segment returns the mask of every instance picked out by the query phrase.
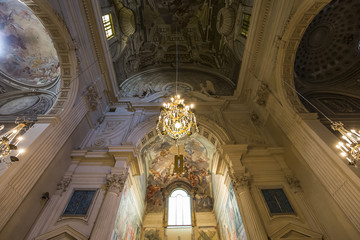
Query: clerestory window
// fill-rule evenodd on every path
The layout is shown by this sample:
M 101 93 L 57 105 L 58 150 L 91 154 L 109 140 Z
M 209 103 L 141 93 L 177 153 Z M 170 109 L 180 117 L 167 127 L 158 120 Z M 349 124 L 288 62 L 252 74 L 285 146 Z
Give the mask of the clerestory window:
M 103 23 L 107 39 L 109 40 L 110 39 L 114 36 L 115 32 L 114 34 L 114 28 L 112 20 L 112 17 L 110 13 L 108 14 L 106 14 L 102 16 Z
M 168 226 L 190 226 L 191 224 L 191 201 L 190 196 L 185 190 L 181 189 L 176 189 L 170 194 L 169 198 L 168 211 Z

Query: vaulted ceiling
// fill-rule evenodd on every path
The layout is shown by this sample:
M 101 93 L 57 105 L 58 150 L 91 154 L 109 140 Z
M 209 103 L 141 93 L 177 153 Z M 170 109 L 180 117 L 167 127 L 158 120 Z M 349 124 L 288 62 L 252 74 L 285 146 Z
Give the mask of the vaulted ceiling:
M 243 17 L 251 15 L 252 1 L 197 0 L 193 1 L 185 0 L 147 0 L 135 1 L 101 0 L 100 3 L 103 13 L 111 13 L 114 19 L 115 30 L 118 34 L 108 41 L 114 64 L 114 68 L 117 76 L 117 82 L 120 87 L 122 95 L 126 97 L 143 97 L 151 93 L 164 90 L 169 91 L 175 87 L 176 54 L 178 51 L 179 87 L 180 91 L 199 91 L 210 95 L 229 96 L 233 95 L 238 79 L 246 38 L 245 33 L 241 34 L 241 26 L 243 22 Z

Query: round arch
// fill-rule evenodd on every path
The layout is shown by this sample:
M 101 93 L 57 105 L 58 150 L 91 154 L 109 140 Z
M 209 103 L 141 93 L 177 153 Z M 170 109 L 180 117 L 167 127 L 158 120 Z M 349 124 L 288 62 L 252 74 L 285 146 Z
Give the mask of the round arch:
M 305 31 L 313 19 L 331 0 L 320 1 L 322 2 L 312 1 L 303 1 L 289 22 L 281 39 L 286 43 L 285 47 L 279 50 L 277 58 L 278 63 L 275 72 L 275 82 L 278 93 L 282 103 L 298 113 L 303 113 L 307 111 L 301 102 L 295 90 L 294 79 L 294 63 L 297 49 L 300 42 Z
M 233 142 L 233 140 L 224 128 L 223 128 L 216 123 L 201 114 L 200 116 L 197 116 L 197 121 L 199 124 L 199 134 L 213 144 L 215 148 L 219 147 L 224 144 L 227 144 Z M 153 140 L 153 138 L 157 136 L 157 132 L 155 127 L 158 116 L 154 116 L 137 125 L 124 142 L 131 143 L 139 149 L 146 145 L 148 142 Z

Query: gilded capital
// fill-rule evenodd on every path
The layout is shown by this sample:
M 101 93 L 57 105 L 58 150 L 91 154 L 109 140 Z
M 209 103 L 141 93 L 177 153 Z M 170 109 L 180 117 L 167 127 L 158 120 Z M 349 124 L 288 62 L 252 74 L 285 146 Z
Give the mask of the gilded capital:
M 108 174 L 106 178 L 107 178 L 106 187 L 107 191 L 117 193 L 115 194 L 119 194 L 122 190 L 126 181 L 128 173 L 122 173 L 120 174 Z

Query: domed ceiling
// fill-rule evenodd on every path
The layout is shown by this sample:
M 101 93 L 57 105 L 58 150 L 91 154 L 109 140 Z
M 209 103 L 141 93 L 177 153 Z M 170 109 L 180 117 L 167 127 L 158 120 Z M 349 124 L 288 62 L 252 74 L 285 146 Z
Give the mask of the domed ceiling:
M 252 1 L 236 1 L 178 0 L 104 1 L 99 0 L 104 14 L 110 12 L 106 9 L 112 8 L 111 14 L 116 17 L 114 22 L 115 32 L 120 33 L 108 41 L 113 59 L 119 85 L 123 96 L 128 97 L 141 97 L 143 84 L 151 84 L 153 92 L 161 91 L 167 83 L 175 82 L 176 54 L 178 50 L 179 72 L 179 81 L 190 85 L 191 91 L 201 91 L 210 95 L 229 96 L 233 95 L 237 82 L 246 39 L 240 32 L 243 12 L 251 15 Z M 247 2 L 248 6 L 241 2 Z M 187 78 L 191 76 L 191 81 Z
M 328 116 L 334 118 L 360 118 L 360 2 L 355 0 L 334 0 L 325 7 L 313 20 L 304 34 L 298 49 L 295 61 L 295 83 L 297 91 Z M 316 111 L 314 108 L 300 97 L 306 107 L 311 111 Z
M 60 70 L 58 57 L 52 41 L 46 30 L 40 21 L 24 3 L 16 0 L 2 0 L 0 3 L 0 102 L 0 116 L 23 115 L 30 115 L 45 114 L 52 106 L 56 98 L 60 75 Z

